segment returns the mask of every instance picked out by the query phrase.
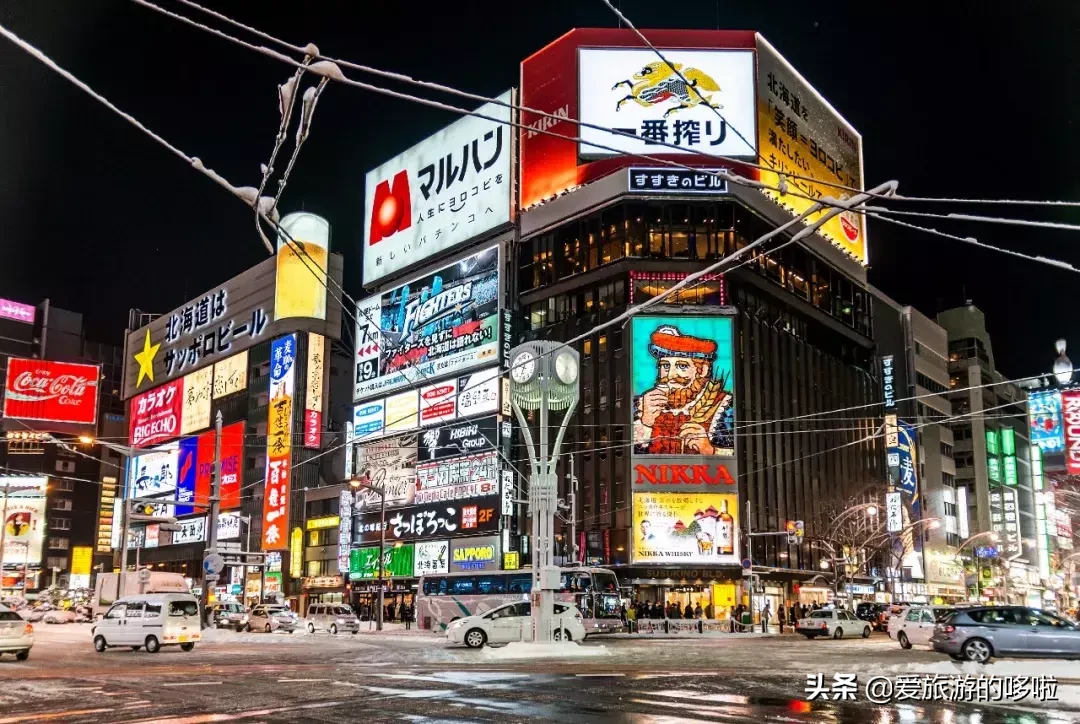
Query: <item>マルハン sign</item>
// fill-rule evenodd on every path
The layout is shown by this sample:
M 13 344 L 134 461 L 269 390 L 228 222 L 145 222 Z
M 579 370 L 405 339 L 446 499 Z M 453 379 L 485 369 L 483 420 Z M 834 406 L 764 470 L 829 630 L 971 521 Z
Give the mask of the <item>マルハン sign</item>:
M 210 291 L 127 335 L 125 347 L 124 399 L 201 368 L 224 360 L 232 355 L 287 332 L 299 330 L 316 332 L 334 339 L 340 338 L 341 312 L 340 305 L 332 302 L 326 306 L 326 319 L 292 317 L 280 321 L 275 314 L 277 261 L 276 257 L 266 260 Z M 328 274 L 333 281 L 340 285 L 343 266 L 341 255 L 330 254 Z

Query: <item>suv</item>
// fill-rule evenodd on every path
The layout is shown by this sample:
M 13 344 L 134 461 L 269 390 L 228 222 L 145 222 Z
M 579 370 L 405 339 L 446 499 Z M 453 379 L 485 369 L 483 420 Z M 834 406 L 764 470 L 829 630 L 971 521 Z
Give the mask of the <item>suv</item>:
M 246 627 L 248 620 L 248 616 L 244 607 L 238 603 L 215 603 L 209 609 L 207 615 L 207 624 L 216 628 L 231 628 L 239 631 Z
M 313 603 L 308 608 L 306 626 L 308 632 L 313 633 L 318 629 L 326 630 L 335 635 L 340 631 L 349 631 L 354 634 L 358 633 L 360 626 L 360 622 L 349 605 L 335 604 Z
M 985 663 L 995 656 L 1021 656 L 1060 658 L 1080 658 L 1080 627 L 1077 623 L 1058 614 L 1039 609 L 1017 606 L 980 606 L 956 610 L 942 619 L 937 625 L 929 642 L 935 651 L 946 653 L 954 659 Z

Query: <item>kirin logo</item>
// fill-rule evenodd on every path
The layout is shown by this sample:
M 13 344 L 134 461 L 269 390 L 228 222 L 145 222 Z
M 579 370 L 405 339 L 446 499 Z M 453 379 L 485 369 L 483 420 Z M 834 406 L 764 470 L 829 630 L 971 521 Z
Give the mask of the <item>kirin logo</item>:
M 370 246 L 390 236 L 411 226 L 411 214 L 412 210 L 410 189 L 407 172 L 403 169 L 394 176 L 392 182 L 384 180 L 377 184 L 370 212 Z

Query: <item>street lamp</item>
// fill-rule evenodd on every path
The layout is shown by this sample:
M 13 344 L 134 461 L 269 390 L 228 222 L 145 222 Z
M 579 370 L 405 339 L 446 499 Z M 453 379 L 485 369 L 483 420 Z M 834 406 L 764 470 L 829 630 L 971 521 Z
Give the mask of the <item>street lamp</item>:
M 554 520 L 557 500 L 556 463 L 568 423 L 579 398 L 579 380 L 580 360 L 577 351 L 560 343 L 549 341 L 532 341 L 515 347 L 510 353 L 510 401 L 521 428 L 531 465 L 531 478 L 529 496 L 532 519 L 533 547 L 533 581 L 532 612 L 534 641 L 550 641 L 555 590 L 560 587 L 560 573 L 553 565 Z M 553 411 L 565 410 L 553 445 L 549 446 L 549 413 Z M 539 447 L 535 446 L 525 410 L 539 412 Z
M 383 561 L 385 546 L 385 508 L 386 500 L 383 486 L 376 487 L 357 478 L 349 479 L 349 485 L 355 493 L 361 489 L 369 490 L 377 494 L 380 499 L 380 537 L 377 570 L 378 592 L 378 600 L 376 626 L 377 631 L 383 631 L 384 601 L 384 579 L 383 572 L 384 566 Z
M 1074 370 L 1072 362 L 1065 354 L 1066 346 L 1066 339 L 1058 339 L 1055 344 L 1055 348 L 1059 355 L 1053 364 L 1052 370 L 1056 378 L 1060 385 L 1065 386 L 1069 385 L 1072 380 Z

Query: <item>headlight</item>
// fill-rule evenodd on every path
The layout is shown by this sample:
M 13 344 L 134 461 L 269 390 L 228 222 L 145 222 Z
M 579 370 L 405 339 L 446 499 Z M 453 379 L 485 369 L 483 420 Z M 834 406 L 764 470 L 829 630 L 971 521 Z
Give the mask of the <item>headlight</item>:
M 248 621 L 249 620 L 247 615 L 243 615 L 241 618 L 241 623 L 247 623 Z
M 450 624 L 450 628 L 458 628 L 464 625 L 465 624 L 465 620 L 464 619 L 460 619 Z

